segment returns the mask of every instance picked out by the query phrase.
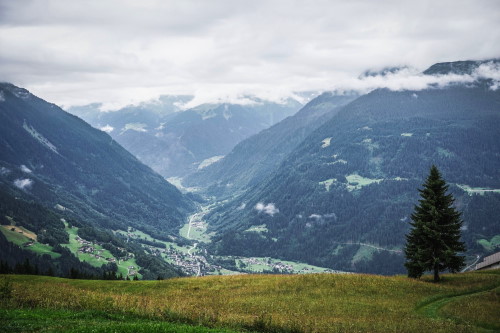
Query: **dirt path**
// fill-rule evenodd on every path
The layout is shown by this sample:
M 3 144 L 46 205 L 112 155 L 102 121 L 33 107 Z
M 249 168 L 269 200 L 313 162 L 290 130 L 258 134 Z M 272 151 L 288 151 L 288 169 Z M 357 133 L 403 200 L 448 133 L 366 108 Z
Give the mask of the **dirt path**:
M 492 286 L 485 288 L 464 292 L 464 293 L 440 297 L 427 303 L 422 304 L 416 308 L 417 312 L 430 318 L 436 319 L 440 319 L 457 321 L 457 319 L 443 316 L 439 313 L 442 308 L 447 304 L 453 302 L 458 301 L 467 297 L 476 296 L 481 294 L 485 294 L 495 289 L 500 287 L 500 283 L 498 283 L 492 287 Z M 473 324 L 480 332 L 497 332 L 497 331 L 477 324 Z

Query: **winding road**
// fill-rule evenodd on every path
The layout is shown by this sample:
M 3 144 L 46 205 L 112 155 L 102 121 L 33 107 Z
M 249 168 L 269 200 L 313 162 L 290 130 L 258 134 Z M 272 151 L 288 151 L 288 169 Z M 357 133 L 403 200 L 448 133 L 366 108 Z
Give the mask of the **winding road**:
M 369 247 L 379 250 L 380 250 L 397 253 L 402 253 L 402 250 L 395 250 L 384 248 L 369 244 L 358 242 L 332 242 L 332 243 L 344 245 L 357 245 Z

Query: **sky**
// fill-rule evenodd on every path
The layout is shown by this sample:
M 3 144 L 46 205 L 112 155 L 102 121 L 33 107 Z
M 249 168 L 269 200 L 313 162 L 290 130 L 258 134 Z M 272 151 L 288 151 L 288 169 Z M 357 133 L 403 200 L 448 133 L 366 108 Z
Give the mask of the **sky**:
M 64 107 L 100 102 L 110 109 L 154 99 L 160 95 L 195 94 L 197 103 L 232 99 L 245 93 L 275 101 L 300 91 L 322 91 L 356 88 L 357 84 L 372 87 L 358 77 L 364 70 L 396 66 L 409 66 L 403 73 L 407 76 L 418 76 L 419 71 L 439 62 L 500 57 L 500 1 L 496 0 L 365 0 L 337 1 L 251 0 L 199 0 L 0 0 L 0 81 L 9 82 L 26 88 L 36 95 Z

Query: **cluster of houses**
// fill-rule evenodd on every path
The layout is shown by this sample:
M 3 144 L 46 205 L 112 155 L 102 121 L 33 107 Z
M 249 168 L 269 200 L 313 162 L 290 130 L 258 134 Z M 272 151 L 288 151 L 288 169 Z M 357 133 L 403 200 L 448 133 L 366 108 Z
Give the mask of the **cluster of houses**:
M 279 261 L 274 261 L 269 258 L 256 258 L 252 257 L 248 258 L 241 257 L 243 258 L 239 258 L 242 263 L 248 266 L 255 265 L 263 266 L 267 266 L 269 271 L 278 272 L 288 274 L 314 273 L 319 271 L 312 268 L 304 267 L 298 271 L 293 265 L 284 263 Z M 322 270 L 323 272 L 338 273 L 345 273 L 340 271 L 331 270 Z
M 149 246 L 145 246 L 152 255 L 158 256 L 167 259 L 171 263 L 178 267 L 185 273 L 189 275 L 194 275 L 201 276 L 206 274 L 206 267 L 210 266 L 207 262 L 205 257 L 191 254 L 187 254 L 177 250 L 171 246 L 164 249 L 151 246 L 147 245 Z
M 23 244 L 23 247 L 29 247 L 33 245 L 34 245 L 35 241 L 33 240 L 31 240 Z
M 242 258 L 241 261 L 242 262 L 247 265 L 258 265 L 265 266 L 269 267 L 269 270 L 277 271 L 285 273 L 294 273 L 295 271 L 294 267 L 292 265 L 283 263 L 281 262 L 273 262 L 269 259 L 253 258 Z
M 104 249 L 96 249 L 93 243 L 89 241 L 85 240 L 78 236 L 76 236 L 75 239 L 82 246 L 78 248 L 78 253 L 88 254 L 96 258 L 96 259 L 106 261 L 112 263 L 117 263 L 117 259 L 113 257 L 106 257 L 102 256 Z M 123 258 L 118 259 L 118 264 L 120 259 L 123 260 L 129 260 L 135 256 L 131 253 L 127 253 L 127 255 Z M 95 243 L 98 245 L 102 245 L 102 243 Z M 120 250 L 125 251 L 125 249 L 119 248 Z

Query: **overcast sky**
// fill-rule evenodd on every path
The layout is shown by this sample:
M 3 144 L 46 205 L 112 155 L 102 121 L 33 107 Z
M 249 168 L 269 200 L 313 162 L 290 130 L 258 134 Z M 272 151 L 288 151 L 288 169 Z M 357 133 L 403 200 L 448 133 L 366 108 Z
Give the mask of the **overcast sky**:
M 500 0 L 411 0 L 321 1 L 223 0 L 219 1 L 115 0 L 0 0 L 0 80 L 23 86 L 44 99 L 64 106 L 103 102 L 112 107 L 150 99 L 162 94 L 196 94 L 201 101 L 249 93 L 277 99 L 294 91 L 327 90 L 338 89 L 367 69 L 377 69 L 387 66 L 407 65 L 422 70 L 436 62 L 500 57 Z

